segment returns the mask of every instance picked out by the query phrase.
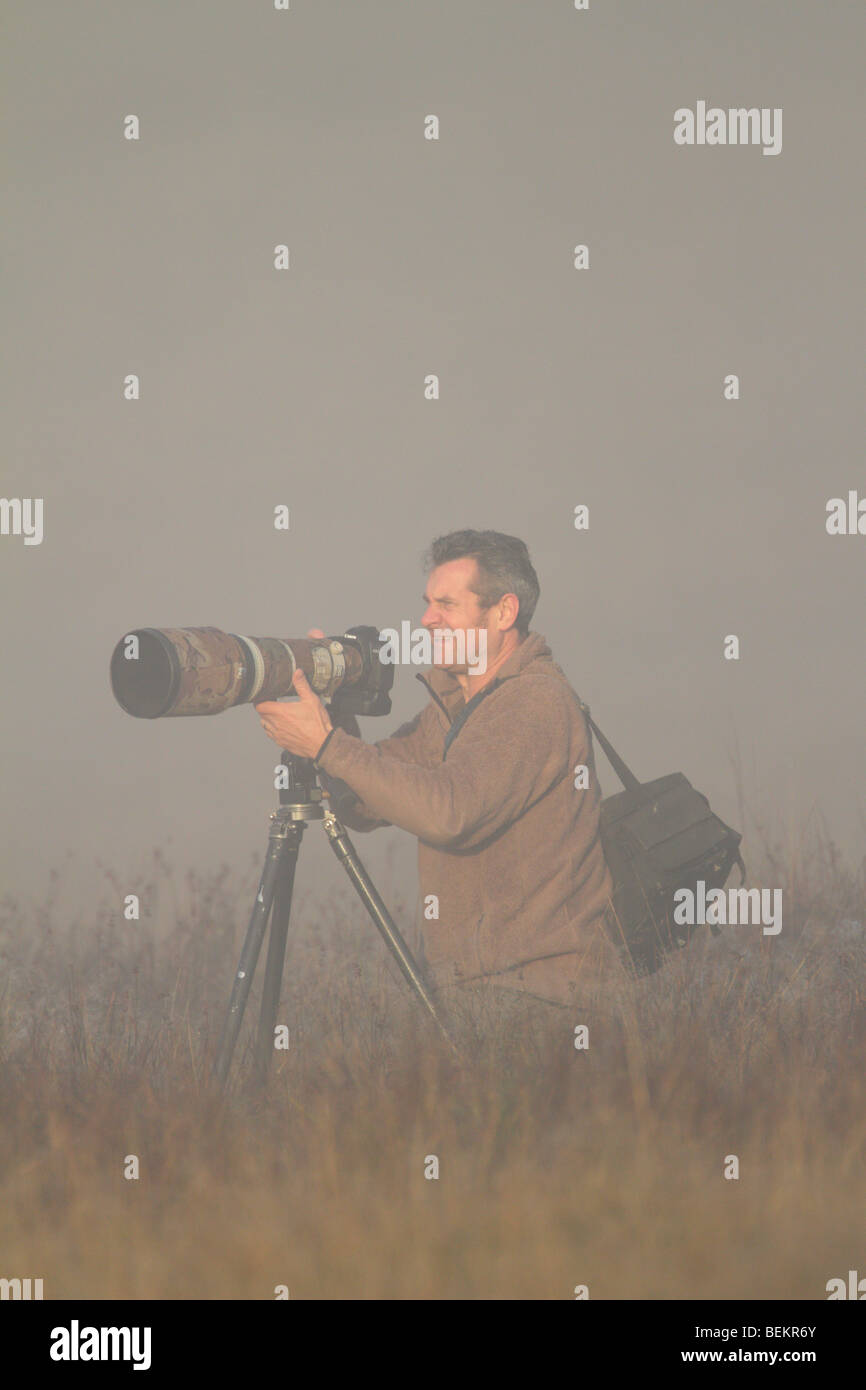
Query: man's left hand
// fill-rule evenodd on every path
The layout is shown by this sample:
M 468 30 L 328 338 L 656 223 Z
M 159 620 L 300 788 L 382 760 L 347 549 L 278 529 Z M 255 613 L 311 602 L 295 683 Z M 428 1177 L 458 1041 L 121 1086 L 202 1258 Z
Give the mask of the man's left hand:
M 283 749 L 298 756 L 314 759 L 333 726 L 323 703 L 311 688 L 303 672 L 299 668 L 295 672 L 293 686 L 300 699 L 290 704 L 272 701 L 256 704 L 255 708 L 265 732 Z

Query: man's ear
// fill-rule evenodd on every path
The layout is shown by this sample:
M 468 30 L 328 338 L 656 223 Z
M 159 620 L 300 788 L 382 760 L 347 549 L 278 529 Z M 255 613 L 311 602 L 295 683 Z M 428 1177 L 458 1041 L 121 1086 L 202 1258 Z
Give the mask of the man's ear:
M 505 620 L 505 625 L 500 626 L 500 631 L 507 631 L 516 630 L 516 624 L 519 614 L 519 600 L 515 594 L 505 594 L 500 601 L 500 617 Z

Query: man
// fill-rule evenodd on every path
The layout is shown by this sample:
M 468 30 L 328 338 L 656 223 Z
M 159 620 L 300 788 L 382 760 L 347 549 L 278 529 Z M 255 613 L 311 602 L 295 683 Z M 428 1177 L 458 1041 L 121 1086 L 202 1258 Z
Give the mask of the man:
M 497 532 L 466 530 L 439 538 L 431 545 L 423 624 L 430 634 L 465 634 L 464 652 L 486 653 L 486 662 L 457 664 L 454 651 L 443 650 L 441 664 L 420 677 L 431 695 L 426 707 L 392 736 L 372 745 L 361 742 L 355 721 L 337 728 L 300 671 L 294 679 L 299 702 L 256 705 L 264 729 L 283 749 L 315 760 L 325 790 L 332 798 L 349 788 L 357 800 L 349 810 L 340 799 L 339 814 L 351 828 L 363 830 L 393 824 L 417 836 L 423 916 L 421 948 L 435 989 L 451 998 L 480 990 L 489 997 L 542 1001 L 553 1008 L 595 997 L 616 970 L 616 954 L 606 922 L 612 884 L 599 837 L 600 794 L 587 727 L 576 696 L 542 636 L 529 630 L 540 588 L 524 542 Z

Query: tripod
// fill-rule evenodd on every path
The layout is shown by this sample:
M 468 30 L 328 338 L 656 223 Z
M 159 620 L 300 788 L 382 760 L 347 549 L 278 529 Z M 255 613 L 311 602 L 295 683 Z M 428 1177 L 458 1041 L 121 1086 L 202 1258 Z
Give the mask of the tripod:
M 313 761 L 284 751 L 281 764 L 287 768 L 286 787 L 279 790 L 279 808 L 272 813 L 266 857 L 240 958 L 211 1074 L 221 1087 L 225 1084 L 267 926 L 271 922 L 256 1046 L 256 1062 L 260 1080 L 266 1076 L 274 1041 L 274 1031 L 279 1001 L 296 865 L 306 822 L 322 819 L 331 846 L 345 868 L 362 901 L 410 985 L 453 1050 L 457 1052 L 438 1015 L 418 967 L 354 849 L 343 825 L 332 811 L 322 810 L 322 795 Z

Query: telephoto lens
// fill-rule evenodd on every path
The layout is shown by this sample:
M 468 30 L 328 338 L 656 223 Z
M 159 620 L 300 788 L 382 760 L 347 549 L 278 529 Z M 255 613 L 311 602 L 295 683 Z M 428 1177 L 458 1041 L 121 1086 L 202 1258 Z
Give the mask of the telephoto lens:
M 373 694 L 386 691 L 393 679 L 393 668 L 378 661 L 378 633 L 372 628 L 354 628 L 340 638 L 286 639 L 238 636 L 213 627 L 192 628 L 147 628 L 130 631 L 117 644 L 111 657 L 110 674 L 113 695 L 124 711 L 139 718 L 213 715 L 240 704 L 272 700 L 295 693 L 292 684 L 295 670 L 301 668 L 312 689 L 323 699 L 330 699 L 341 689 L 348 698 L 354 686 L 368 687 Z

